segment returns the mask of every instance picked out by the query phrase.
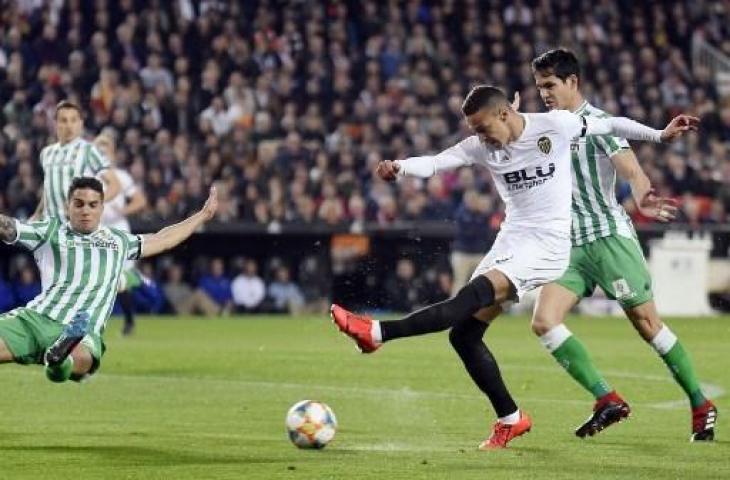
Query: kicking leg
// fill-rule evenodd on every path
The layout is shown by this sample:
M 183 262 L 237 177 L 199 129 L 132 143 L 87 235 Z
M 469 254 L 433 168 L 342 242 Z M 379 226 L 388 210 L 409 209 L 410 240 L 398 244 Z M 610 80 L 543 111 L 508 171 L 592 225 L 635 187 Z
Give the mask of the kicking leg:
M 677 382 L 686 394 L 689 400 L 693 415 L 691 440 L 714 440 L 714 427 L 717 415 L 717 410 L 713 403 L 705 397 L 702 391 L 690 357 L 674 333 L 660 320 L 654 301 L 649 301 L 640 305 L 624 309 L 626 314 L 643 339 L 651 345 L 667 366 Z
M 14 361 L 14 357 L 12 353 L 7 346 L 4 340 L 0 337 L 0 363 L 8 363 Z
M 596 400 L 593 413 L 575 432 L 578 437 L 591 436 L 628 416 L 630 412 L 629 406 L 609 385 L 597 369 L 583 343 L 571 333 L 563 323 L 568 313 L 578 301 L 578 297 L 570 290 L 557 283 L 552 283 L 542 287 L 533 315 L 532 324 L 533 332 L 538 336 L 542 344 L 562 367 L 586 390 L 592 394 Z
M 365 353 L 373 352 L 384 342 L 398 338 L 420 335 L 446 330 L 458 322 L 469 318 L 482 308 L 506 301 L 512 294 L 512 287 L 507 278 L 500 272 L 492 270 L 473 279 L 452 298 L 426 307 L 410 314 L 400 320 L 377 322 L 366 316 L 354 314 L 336 305 L 332 306 L 331 313 L 334 321 L 340 330 L 355 340 L 360 350 Z

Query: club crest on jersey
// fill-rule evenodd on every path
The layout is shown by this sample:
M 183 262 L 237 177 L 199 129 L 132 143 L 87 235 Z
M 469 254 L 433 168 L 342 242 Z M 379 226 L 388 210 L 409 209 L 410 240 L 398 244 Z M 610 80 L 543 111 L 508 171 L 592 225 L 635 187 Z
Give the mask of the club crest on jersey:
M 548 137 L 544 136 L 543 136 L 538 139 L 537 144 L 537 145 L 539 149 L 543 154 L 548 155 L 552 149 L 552 145 L 551 141 Z
M 625 278 L 620 278 L 612 282 L 612 285 L 614 289 L 614 295 L 617 300 L 621 300 L 628 299 L 635 297 L 636 293 L 632 291 L 630 286 Z

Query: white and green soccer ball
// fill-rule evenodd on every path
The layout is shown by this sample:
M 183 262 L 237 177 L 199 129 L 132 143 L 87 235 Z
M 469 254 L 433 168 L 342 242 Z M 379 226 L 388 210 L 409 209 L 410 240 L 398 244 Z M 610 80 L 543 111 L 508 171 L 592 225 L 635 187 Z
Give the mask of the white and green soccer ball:
M 286 428 L 290 439 L 298 448 L 305 448 L 320 449 L 324 447 L 334 438 L 337 427 L 337 420 L 331 408 L 325 404 L 321 402 L 309 400 L 304 400 L 297 403 L 290 408 L 286 417 Z

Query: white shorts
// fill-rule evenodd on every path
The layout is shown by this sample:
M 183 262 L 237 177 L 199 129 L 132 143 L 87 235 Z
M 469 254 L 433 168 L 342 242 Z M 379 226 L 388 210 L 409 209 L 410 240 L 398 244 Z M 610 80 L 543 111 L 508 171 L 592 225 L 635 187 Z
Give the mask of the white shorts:
M 472 279 L 491 270 L 497 270 L 503 273 L 515 287 L 518 302 L 525 293 L 540 286 L 556 280 L 560 278 L 569 265 L 571 246 L 570 234 L 560 234 L 555 231 L 531 229 L 507 229 L 499 232 L 491 249 L 481 261 L 472 275 Z

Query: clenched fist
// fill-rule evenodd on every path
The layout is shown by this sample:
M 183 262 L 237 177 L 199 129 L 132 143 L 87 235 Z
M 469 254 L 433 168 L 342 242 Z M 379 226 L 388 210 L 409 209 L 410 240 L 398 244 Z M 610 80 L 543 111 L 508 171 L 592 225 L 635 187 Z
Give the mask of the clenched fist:
M 388 181 L 394 181 L 397 179 L 398 173 L 400 169 L 400 165 L 395 161 L 388 160 L 384 160 L 379 162 L 376 168 L 376 172 L 381 179 Z

